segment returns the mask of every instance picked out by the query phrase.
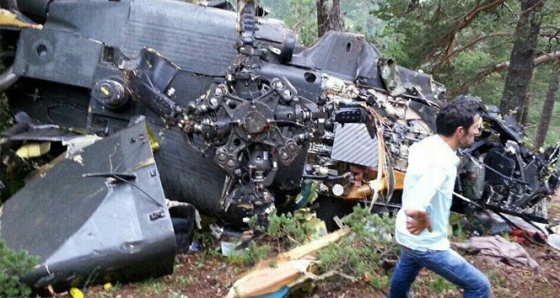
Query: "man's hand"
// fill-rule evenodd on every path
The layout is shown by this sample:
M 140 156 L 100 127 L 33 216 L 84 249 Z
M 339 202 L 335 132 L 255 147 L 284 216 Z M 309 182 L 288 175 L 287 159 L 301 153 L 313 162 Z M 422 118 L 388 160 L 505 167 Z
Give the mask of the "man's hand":
M 429 232 L 432 232 L 432 227 L 430 218 L 426 211 L 422 211 L 407 209 L 405 213 L 407 217 L 406 225 L 407 229 L 411 234 L 416 235 L 420 234 L 424 230 L 427 228 Z

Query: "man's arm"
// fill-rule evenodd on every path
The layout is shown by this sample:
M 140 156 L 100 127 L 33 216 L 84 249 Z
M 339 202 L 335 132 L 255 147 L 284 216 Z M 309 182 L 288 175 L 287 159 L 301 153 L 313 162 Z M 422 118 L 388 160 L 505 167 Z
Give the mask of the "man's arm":
M 406 225 L 407 229 L 411 234 L 416 235 L 420 234 L 423 230 L 428 229 L 428 231 L 432 232 L 432 228 L 430 216 L 431 208 L 431 202 L 438 192 L 446 179 L 446 174 L 444 168 L 434 167 L 428 167 L 423 169 L 420 180 L 415 183 L 413 188 L 407 190 L 407 199 L 403 207 L 407 218 Z
M 414 235 L 417 235 L 427 228 L 429 232 L 432 232 L 431 220 L 429 216 L 427 211 L 421 211 L 410 209 L 406 209 L 405 211 L 406 217 L 407 215 L 406 227 L 409 232 Z

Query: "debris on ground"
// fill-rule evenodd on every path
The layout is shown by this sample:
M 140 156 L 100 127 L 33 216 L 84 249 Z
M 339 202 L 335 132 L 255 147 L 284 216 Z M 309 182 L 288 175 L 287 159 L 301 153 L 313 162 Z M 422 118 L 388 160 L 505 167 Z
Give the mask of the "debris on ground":
M 514 266 L 529 266 L 536 269 L 539 265 L 525 250 L 522 246 L 517 243 L 511 242 L 500 236 L 486 236 L 482 237 L 472 237 L 468 243 L 455 243 L 455 246 L 460 249 L 465 250 L 471 253 L 478 253 L 497 261 L 502 261 Z
M 348 229 L 342 229 L 308 243 L 297 247 L 272 259 L 266 260 L 260 263 L 252 270 L 236 281 L 232 286 L 227 296 L 228 298 L 239 297 L 251 297 L 283 291 L 291 285 L 302 281 L 300 278 L 306 279 L 309 268 L 314 261 L 313 253 L 321 249 L 347 235 L 351 231 Z

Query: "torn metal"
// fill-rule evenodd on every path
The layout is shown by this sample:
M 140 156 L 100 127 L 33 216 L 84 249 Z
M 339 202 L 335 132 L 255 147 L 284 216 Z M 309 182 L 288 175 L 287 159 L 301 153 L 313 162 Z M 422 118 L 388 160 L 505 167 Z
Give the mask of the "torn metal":
M 30 254 L 40 257 L 40 265 L 22 279 L 38 289 L 51 285 L 56 289 L 82 286 L 87 283 L 117 279 L 128 280 L 172 273 L 175 255 L 175 237 L 170 215 L 166 205 L 158 171 L 150 148 L 144 122 L 124 129 L 84 149 L 72 157 L 64 159 L 43 175 L 30 182 L 2 206 L 0 234 L 10 248 L 27 250 Z
M 278 20 L 260 17 L 255 1 L 239 1 L 240 12 L 230 11 L 228 5 L 201 6 L 178 1 L 146 0 L 63 0 L 16 1 L 9 9 L 33 26 L 0 27 L 4 46 L 14 50 L 11 65 L 1 82 L 14 113 L 21 112 L 14 127 L 3 135 L 5 147 L 15 150 L 34 141 L 71 143 L 68 158 L 42 174 L 46 180 L 69 167 L 70 178 L 52 180 L 47 198 L 32 181 L 4 205 L 0 235 L 15 238 L 24 233 L 6 229 L 6 218 L 27 217 L 26 229 L 47 211 L 71 214 L 77 200 L 84 200 L 89 210 L 77 213 L 81 220 L 51 223 L 59 230 L 78 231 L 86 227 L 91 215 L 94 226 L 113 215 L 120 219 L 119 204 L 146 209 L 121 224 L 134 229 L 141 242 L 152 244 L 166 256 L 160 267 L 141 265 L 153 262 L 149 251 L 100 260 L 97 248 L 81 252 L 91 270 L 97 267 L 131 273 L 138 265 L 140 274 L 163 274 L 169 270 L 168 253 L 175 250 L 170 232 L 175 232 L 179 251 L 189 246 L 197 210 L 233 226 L 244 226 L 252 216 L 264 224 L 275 209 L 288 211 L 318 203 L 317 214 L 328 220 L 351 210 L 356 203 L 369 204 L 372 209 L 399 208 L 404 176 L 407 168 L 408 147 L 435 132 L 435 115 L 445 100 L 445 85 L 434 81 L 430 75 L 401 67 L 393 60 L 385 57 L 361 35 L 330 31 L 309 49 L 298 44 L 295 33 Z M 474 204 L 453 204 L 463 212 L 484 207 L 546 221 L 541 202 L 560 185 L 556 168 L 559 146 L 535 153 L 523 145 L 520 131 L 512 122 L 502 120 L 494 107 L 480 106 L 483 130 L 474 146 L 463 152 L 456 192 Z M 54 272 L 51 265 L 35 283 L 38 287 L 56 281 L 50 275 L 63 276 L 64 283 L 79 282 L 86 273 L 72 274 L 77 263 L 71 260 Z M 66 233 L 42 251 L 34 251 L 35 240 L 12 239 L 10 244 L 39 255 L 44 264 L 49 264 L 52 253 L 73 234 Z M 105 138 L 86 148 L 73 135 L 70 142 L 61 135 L 47 137 L 47 127 L 39 125 L 56 125 L 56 132 L 83 132 Z M 123 170 L 118 162 L 107 164 L 117 153 L 98 151 L 85 155 L 90 147 L 122 141 L 122 162 L 135 161 Z M 150 131 L 142 131 L 143 139 L 127 145 L 130 121 L 143 114 Z M 95 234 L 98 242 L 108 241 L 126 251 L 130 235 Z M 154 148 L 153 159 L 130 156 L 140 142 L 142 152 Z M 161 173 L 142 179 L 141 172 L 157 165 Z M 96 217 L 97 211 L 107 199 L 114 203 L 109 208 Z M 185 203 L 166 209 L 164 198 Z M 116 189 L 127 199 L 109 199 Z M 149 224 L 163 223 L 157 235 Z M 103 168 L 84 171 L 88 165 Z M 55 211 L 47 202 L 59 204 Z M 467 97 L 457 100 L 478 100 Z

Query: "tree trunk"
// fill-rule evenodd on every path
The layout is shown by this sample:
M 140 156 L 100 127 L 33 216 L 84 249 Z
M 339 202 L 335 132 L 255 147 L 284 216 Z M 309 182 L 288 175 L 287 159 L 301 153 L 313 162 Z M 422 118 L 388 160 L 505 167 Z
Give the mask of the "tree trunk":
M 521 122 L 524 102 L 532 77 L 533 71 L 533 62 L 538 41 L 542 17 L 541 13 L 544 5 L 545 0 L 521 0 L 521 14 L 516 26 L 515 40 L 511 55 L 510 64 L 504 88 L 503 97 L 500 106 L 501 114 L 514 114 L 518 122 Z
M 318 35 L 319 38 L 324 35 L 327 31 L 332 30 L 341 30 L 343 22 L 342 21 L 341 15 L 340 0 L 316 0 L 317 9 L 317 13 Z
M 532 93 L 528 92 L 524 101 L 524 104 L 520 124 L 522 127 L 526 127 L 527 126 L 528 118 L 531 102 L 533 101 L 533 97 Z
M 545 101 L 543 106 L 542 113 L 539 123 L 536 135 L 535 144 L 535 148 L 539 148 L 543 146 L 549 127 L 556 99 L 556 94 L 560 87 L 560 68 L 556 67 L 555 69 L 551 70 L 551 74 L 549 83 L 549 87 L 547 91 Z M 558 63 L 556 65 L 560 66 Z

